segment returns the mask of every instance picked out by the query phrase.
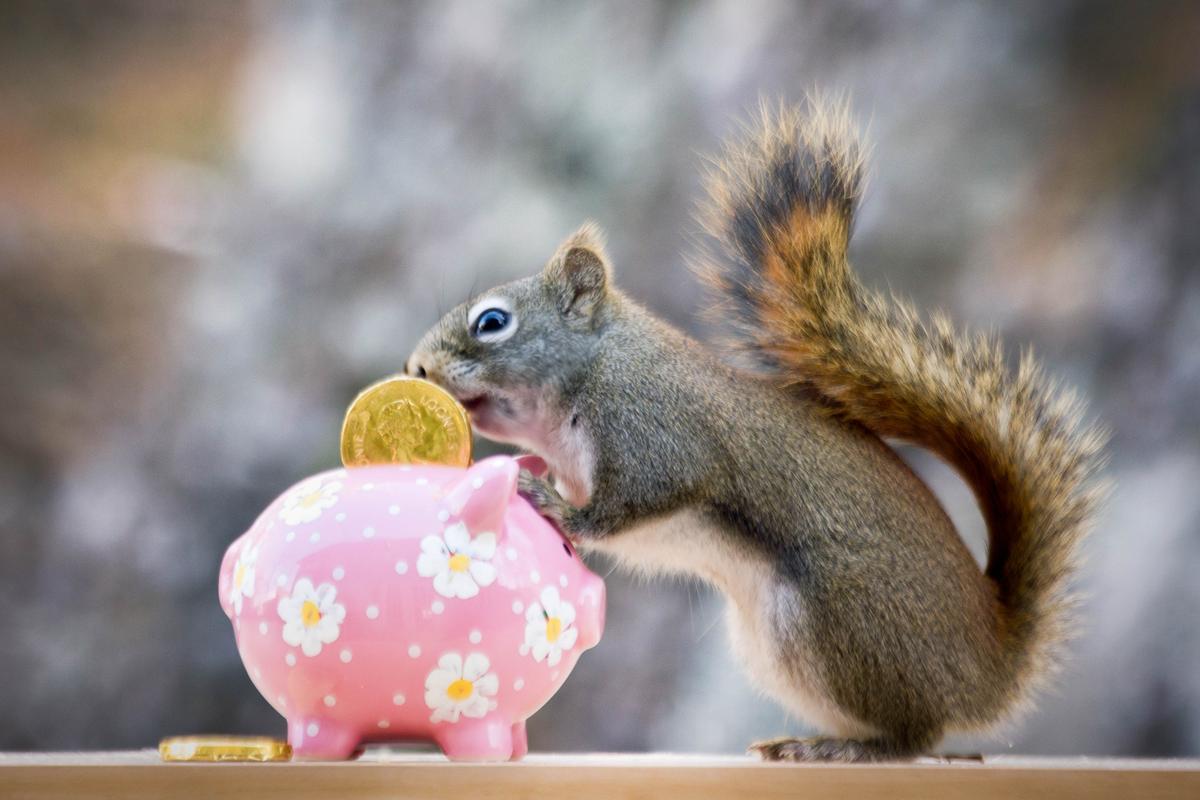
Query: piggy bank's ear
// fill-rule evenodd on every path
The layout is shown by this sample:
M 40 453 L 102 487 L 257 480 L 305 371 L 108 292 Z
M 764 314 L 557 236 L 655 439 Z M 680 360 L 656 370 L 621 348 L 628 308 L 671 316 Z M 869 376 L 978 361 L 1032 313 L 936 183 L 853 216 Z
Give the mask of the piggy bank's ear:
M 516 462 L 520 470 L 526 470 L 536 477 L 545 478 L 548 474 L 548 466 L 544 459 L 538 456 L 531 454 L 523 454 L 515 457 Z
M 502 521 L 510 502 L 516 493 L 519 467 L 515 460 L 507 456 L 496 456 L 479 462 L 469 468 L 465 476 L 449 490 L 445 500 L 447 509 L 453 514 L 461 518 L 472 532 L 492 531 L 499 537 L 502 532 Z

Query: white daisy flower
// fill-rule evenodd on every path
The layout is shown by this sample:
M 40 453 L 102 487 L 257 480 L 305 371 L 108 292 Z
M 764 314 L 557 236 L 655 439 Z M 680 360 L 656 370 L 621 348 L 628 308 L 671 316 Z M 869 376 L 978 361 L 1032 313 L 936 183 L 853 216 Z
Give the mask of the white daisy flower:
M 336 504 L 343 483 L 337 480 L 326 482 L 324 476 L 317 476 L 302 483 L 285 499 L 279 515 L 287 525 L 293 526 L 312 521 L 320 517 L 324 510 Z
M 529 648 L 535 660 L 539 662 L 546 660 L 550 667 L 558 664 L 564 652 L 572 649 L 577 641 L 578 631 L 573 626 L 576 611 L 571 604 L 561 599 L 557 587 L 547 586 L 541 592 L 540 601 L 530 605 L 526 612 L 525 647 Z
M 479 719 L 498 706 L 494 698 L 499 688 L 499 681 L 495 673 L 489 673 L 490 662 L 483 653 L 470 653 L 464 660 L 458 652 L 447 652 L 438 660 L 438 666 L 429 673 L 425 682 L 425 702 L 433 711 L 429 721 L 436 723 L 442 721 L 457 723 L 461 715 Z
M 319 654 L 324 644 L 329 644 L 337 640 L 340 632 L 340 626 L 346 615 L 346 607 L 335 602 L 336 589 L 332 584 L 324 583 L 314 589 L 312 582 L 305 577 L 296 582 L 291 596 L 280 599 L 277 609 L 279 616 L 283 619 L 282 638 L 289 646 L 299 646 L 304 654 L 311 657 Z
M 417 564 L 417 573 L 423 577 L 432 577 L 434 589 L 444 597 L 466 599 L 478 595 L 479 587 L 489 586 L 496 579 L 496 568 L 489 563 L 496 551 L 496 535 L 492 532 L 484 532 L 472 538 L 462 522 L 446 527 L 444 536 L 429 535 L 421 541 L 421 552 Z
M 256 570 L 255 566 L 258 558 L 258 546 L 244 546 L 240 552 L 233 571 L 230 583 L 230 601 L 235 613 L 240 615 L 244 597 L 252 596 L 254 592 Z

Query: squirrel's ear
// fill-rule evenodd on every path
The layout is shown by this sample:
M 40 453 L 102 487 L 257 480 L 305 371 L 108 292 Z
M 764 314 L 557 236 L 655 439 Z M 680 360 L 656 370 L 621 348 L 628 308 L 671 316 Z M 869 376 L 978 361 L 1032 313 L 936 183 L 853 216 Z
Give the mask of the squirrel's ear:
M 560 311 L 565 315 L 581 318 L 590 318 L 607 294 L 611 273 L 611 269 L 604 247 L 602 234 L 596 223 L 588 222 L 564 241 L 543 272 L 544 279 L 556 298 Z

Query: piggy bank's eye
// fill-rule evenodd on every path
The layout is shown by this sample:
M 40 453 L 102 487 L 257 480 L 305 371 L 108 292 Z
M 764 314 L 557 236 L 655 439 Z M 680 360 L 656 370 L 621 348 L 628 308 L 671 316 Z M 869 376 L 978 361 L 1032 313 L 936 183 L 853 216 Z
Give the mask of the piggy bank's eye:
M 571 549 L 568 543 L 565 540 L 562 544 L 565 552 L 568 556 L 573 558 L 573 554 Z
M 468 315 L 468 327 L 471 336 L 480 342 L 491 343 L 502 341 L 510 337 L 516 328 L 516 318 L 501 298 L 488 298 L 474 306 Z

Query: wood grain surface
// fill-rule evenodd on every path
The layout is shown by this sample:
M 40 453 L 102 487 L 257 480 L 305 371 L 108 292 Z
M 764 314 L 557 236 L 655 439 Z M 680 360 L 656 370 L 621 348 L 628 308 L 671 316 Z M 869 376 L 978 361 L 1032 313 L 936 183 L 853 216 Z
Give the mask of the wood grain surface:
M 518 764 L 450 764 L 440 755 L 372 751 L 355 762 L 299 762 L 276 764 L 165 764 L 153 750 L 130 752 L 0 754 L 0 798 L 86 797 L 91 798 L 207 797 L 220 795 L 297 800 L 308 798 L 478 798 L 653 798 L 846 798 L 973 798 L 1139 798 L 1200 798 L 1200 760 L 1157 760 L 990 758 L 982 762 L 925 760 L 912 764 L 856 766 L 803 766 L 760 763 L 747 757 L 652 754 L 532 755 Z

